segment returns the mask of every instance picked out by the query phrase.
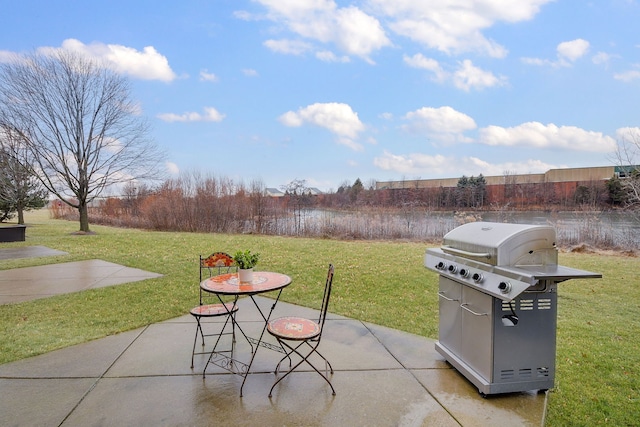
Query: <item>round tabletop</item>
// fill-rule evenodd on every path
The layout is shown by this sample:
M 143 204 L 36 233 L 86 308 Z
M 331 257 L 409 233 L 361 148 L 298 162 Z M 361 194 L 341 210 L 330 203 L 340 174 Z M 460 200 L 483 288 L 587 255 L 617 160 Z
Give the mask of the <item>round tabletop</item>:
M 214 293 L 231 295 L 254 294 L 282 289 L 290 284 L 292 280 L 289 276 L 279 273 L 271 272 L 257 271 L 252 274 L 254 278 L 252 282 L 240 282 L 238 278 L 238 273 L 229 273 L 211 277 L 201 282 L 200 286 L 204 291 Z

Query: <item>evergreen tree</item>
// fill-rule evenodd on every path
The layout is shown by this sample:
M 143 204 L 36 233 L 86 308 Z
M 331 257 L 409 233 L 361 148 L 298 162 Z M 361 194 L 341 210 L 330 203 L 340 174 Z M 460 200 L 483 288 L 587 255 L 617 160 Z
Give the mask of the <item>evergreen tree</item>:
M 21 144 L 7 132 L 3 132 L 0 142 L 0 221 L 5 221 L 12 218 L 17 212 L 19 224 L 24 224 L 24 212 L 33 209 L 39 209 L 46 205 L 48 193 L 37 178 L 31 173 L 31 169 L 27 165 L 27 152 Z
M 622 205 L 626 203 L 627 199 L 627 193 L 622 184 L 620 178 L 614 175 L 613 177 L 607 180 L 606 185 L 610 201 L 614 205 Z

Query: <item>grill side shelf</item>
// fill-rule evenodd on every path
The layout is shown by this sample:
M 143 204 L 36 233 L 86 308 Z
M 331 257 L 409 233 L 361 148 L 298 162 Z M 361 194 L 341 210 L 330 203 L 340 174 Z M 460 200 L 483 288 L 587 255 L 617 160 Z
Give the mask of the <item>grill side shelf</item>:
M 502 267 L 495 267 L 496 272 L 503 274 L 512 276 L 519 275 L 527 275 L 537 280 L 550 280 L 556 282 L 560 282 L 571 279 L 602 278 L 602 274 L 583 270 L 576 269 L 559 265 L 536 265 L 532 266 Z

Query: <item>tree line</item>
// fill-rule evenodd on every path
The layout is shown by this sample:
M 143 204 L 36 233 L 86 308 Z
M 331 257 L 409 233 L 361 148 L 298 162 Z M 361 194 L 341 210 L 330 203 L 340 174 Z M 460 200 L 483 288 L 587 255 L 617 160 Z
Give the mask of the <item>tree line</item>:
M 92 222 L 118 226 L 170 231 L 242 233 L 284 235 L 323 235 L 340 237 L 350 233 L 337 229 L 335 223 L 317 225 L 318 211 L 376 212 L 381 215 L 389 214 L 404 219 L 409 229 L 416 218 L 438 211 L 471 211 L 513 209 L 518 207 L 509 205 L 499 206 L 486 204 L 488 187 L 483 177 L 460 177 L 457 187 L 436 189 L 426 188 L 376 189 L 374 182 L 365 187 L 359 178 L 352 184 L 344 183 L 334 192 L 315 195 L 303 180 L 297 179 L 282 187 L 284 197 L 270 197 L 262 180 L 256 180 L 246 183 L 199 172 L 186 172 L 154 188 L 143 185 L 128 184 L 120 197 L 109 197 L 93 204 L 88 211 Z M 530 204 L 523 208 L 561 210 L 572 209 L 593 208 L 589 200 L 581 198 L 584 193 L 579 185 L 571 197 L 541 206 L 531 185 L 522 184 L 522 191 L 512 187 L 501 189 L 508 194 L 524 193 Z M 597 206 L 602 210 L 618 205 L 632 194 L 619 189 L 616 177 L 605 183 L 592 183 L 608 196 L 601 198 L 604 204 Z M 57 217 L 76 218 L 77 212 L 58 203 L 54 209 Z

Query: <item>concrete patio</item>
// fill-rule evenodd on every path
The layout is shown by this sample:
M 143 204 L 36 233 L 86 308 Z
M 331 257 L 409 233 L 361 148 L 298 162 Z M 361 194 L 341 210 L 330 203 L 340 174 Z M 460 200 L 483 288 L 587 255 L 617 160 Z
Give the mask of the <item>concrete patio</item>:
M 544 424 L 546 395 L 533 392 L 504 395 L 482 398 L 475 387 L 448 365 L 436 351 L 432 340 L 345 317 L 330 315 L 320 349 L 336 369 L 331 379 L 338 395 L 333 396 L 327 384 L 313 370 L 294 373 L 276 387 L 272 399 L 267 396 L 275 377 L 272 371 L 280 354 L 260 347 L 244 389 L 244 397 L 239 396 L 242 378 L 210 364 L 204 380 L 202 374 L 207 355 L 197 355 L 194 369 L 189 368 L 196 323 L 190 315 L 181 317 L 142 328 L 0 366 L 0 426 L 71 426 L 206 425 L 373 426 L 539 426 Z M 250 299 L 241 299 L 238 318 L 243 329 L 250 335 L 259 335 L 262 323 Z M 274 315 L 300 315 L 316 317 L 316 310 L 279 302 Z M 240 337 L 235 350 L 236 357 L 250 356 L 249 345 Z M 273 301 L 259 296 L 257 301 L 266 307 Z M 206 325 L 208 330 L 220 328 L 220 323 L 213 321 Z M 79 282 L 94 275 L 78 275 Z

